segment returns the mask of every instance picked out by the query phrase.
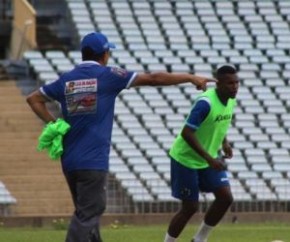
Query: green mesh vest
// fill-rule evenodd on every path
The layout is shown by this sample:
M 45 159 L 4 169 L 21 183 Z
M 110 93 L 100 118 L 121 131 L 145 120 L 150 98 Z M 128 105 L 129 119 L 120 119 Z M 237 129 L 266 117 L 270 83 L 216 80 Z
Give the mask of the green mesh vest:
M 194 132 L 201 145 L 211 156 L 215 158 L 218 156 L 218 152 L 221 148 L 223 140 L 225 137 L 231 122 L 234 107 L 236 103 L 235 99 L 229 99 L 227 105 L 225 106 L 221 103 L 216 93 L 215 89 L 210 89 L 200 95 L 199 95 L 197 100 L 202 97 L 206 97 L 209 98 L 211 105 L 209 113 L 206 118 L 201 124 L 199 128 Z M 208 167 L 208 163 L 190 147 L 180 134 L 176 138 L 171 148 L 169 153 L 171 157 L 182 164 L 187 167 L 196 169 L 200 169 Z

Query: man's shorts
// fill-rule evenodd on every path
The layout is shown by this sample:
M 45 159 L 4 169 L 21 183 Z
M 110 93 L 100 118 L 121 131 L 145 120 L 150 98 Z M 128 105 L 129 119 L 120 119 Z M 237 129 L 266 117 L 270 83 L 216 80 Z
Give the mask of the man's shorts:
M 171 158 L 171 182 L 172 196 L 181 200 L 185 200 L 198 201 L 199 197 L 199 192 L 215 192 L 215 190 L 221 187 L 230 186 L 228 177 L 225 171 L 219 171 L 214 169 L 210 167 L 202 169 L 191 169 L 184 166 L 178 162 Z

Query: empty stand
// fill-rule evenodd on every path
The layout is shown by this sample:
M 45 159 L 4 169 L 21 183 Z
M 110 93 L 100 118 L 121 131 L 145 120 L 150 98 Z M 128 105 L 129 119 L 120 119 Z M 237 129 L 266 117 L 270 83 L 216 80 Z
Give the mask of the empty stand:
M 290 177 L 288 160 L 289 156 L 290 123 L 289 108 L 289 48 L 289 6 L 287 1 L 274 1 L 270 2 L 256 1 L 152 1 L 119 1 L 115 0 L 105 1 L 81 0 L 77 1 L 67 0 L 79 40 L 88 32 L 96 30 L 103 31 L 117 46 L 117 50 L 113 51 L 110 64 L 116 65 L 140 72 L 147 71 L 163 71 L 190 72 L 209 75 L 219 66 L 225 63 L 232 63 L 238 68 L 241 81 L 240 89 L 237 98 L 238 104 L 229 137 L 235 151 L 234 158 L 227 161 L 231 177 L 235 200 L 251 201 L 288 200 L 290 195 L 288 182 Z M 113 134 L 113 147 L 119 158 L 112 158 L 111 171 L 135 201 L 174 201 L 170 196 L 169 185 L 170 177 L 169 173 L 170 161 L 167 153 L 174 138 L 178 133 L 198 92 L 190 85 L 185 84 L 174 87 L 142 88 L 127 90 L 120 94 L 116 102 L 115 128 Z M 81 57 L 79 51 L 71 51 L 67 53 L 41 53 L 35 51 L 26 53 L 24 57 L 41 82 L 46 83 L 57 78 L 60 73 L 69 69 L 72 65 L 80 62 Z M 213 200 L 209 194 L 200 199 Z

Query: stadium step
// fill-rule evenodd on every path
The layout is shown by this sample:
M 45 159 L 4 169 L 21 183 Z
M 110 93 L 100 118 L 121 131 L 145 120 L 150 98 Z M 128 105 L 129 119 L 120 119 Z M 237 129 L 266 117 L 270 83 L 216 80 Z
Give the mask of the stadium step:
M 0 81 L 0 107 L 1 111 L 0 124 L 0 130 L 2 137 L 0 144 L 1 161 L 0 166 L 0 179 L 17 201 L 15 205 L 11 207 L 11 214 L 16 215 L 36 215 L 70 214 L 73 209 L 70 193 L 63 176 L 60 163 L 51 161 L 46 152 L 38 152 L 36 148 L 38 141 L 37 139 L 43 127 L 43 123 L 34 115 L 28 106 L 24 97 L 14 81 Z
M 19 214 L 23 215 L 21 216 L 28 215 L 32 216 L 36 214 L 42 215 L 65 214 L 72 214 L 73 209 L 70 198 L 55 198 L 58 199 L 58 206 L 54 203 L 52 199 L 43 198 L 39 199 L 40 198 L 34 199 L 36 196 L 35 194 L 31 197 L 24 199 L 19 199 L 18 202 L 22 205 L 20 206 L 14 207 L 15 214 L 19 215 Z

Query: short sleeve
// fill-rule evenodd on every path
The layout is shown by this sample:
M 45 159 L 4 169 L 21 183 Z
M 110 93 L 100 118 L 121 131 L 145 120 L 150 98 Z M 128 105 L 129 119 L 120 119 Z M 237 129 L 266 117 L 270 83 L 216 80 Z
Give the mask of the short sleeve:
M 49 84 L 45 85 L 40 88 L 40 92 L 44 95 L 49 99 L 51 100 L 55 100 L 60 102 L 61 99 L 64 94 L 64 89 L 60 80 L 59 79 Z
M 186 125 L 195 130 L 199 127 L 201 123 L 205 120 L 207 116 L 210 111 L 210 102 L 208 98 L 203 97 L 199 99 L 198 99 L 193 106 L 189 115 L 186 121 Z
M 136 72 L 128 71 L 124 69 L 117 67 L 110 67 L 110 70 L 111 80 L 115 80 L 114 87 L 120 91 L 123 89 L 128 88 L 129 88 L 134 79 L 136 78 L 137 74 Z

